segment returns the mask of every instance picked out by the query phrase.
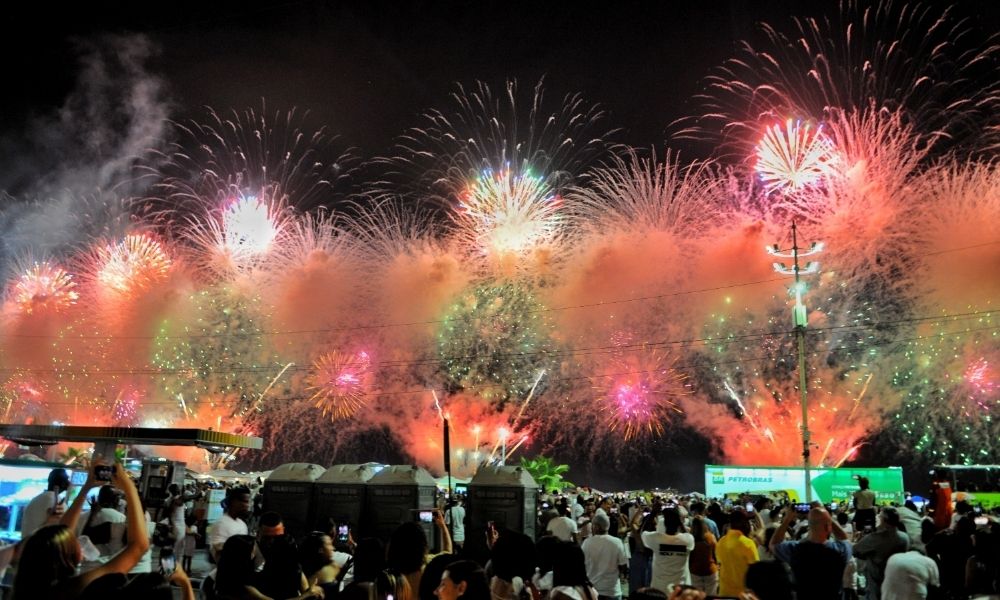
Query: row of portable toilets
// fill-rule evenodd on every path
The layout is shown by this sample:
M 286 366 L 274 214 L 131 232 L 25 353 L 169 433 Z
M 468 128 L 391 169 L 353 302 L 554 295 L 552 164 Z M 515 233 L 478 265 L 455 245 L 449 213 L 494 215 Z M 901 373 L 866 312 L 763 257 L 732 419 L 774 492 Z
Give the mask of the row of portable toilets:
M 409 465 L 382 466 L 374 463 L 334 465 L 328 468 L 308 463 L 288 463 L 275 468 L 264 484 L 264 510 L 281 513 L 287 533 L 300 537 L 314 530 L 331 531 L 334 525 L 348 525 L 356 541 L 366 537 L 376 537 L 386 541 L 397 526 L 406 521 L 420 522 L 432 545 L 438 545 L 433 524 L 419 521 L 419 512 L 435 508 L 437 489 L 435 480 L 426 469 Z M 509 529 L 535 537 L 536 509 L 539 490 L 531 475 L 518 466 L 493 466 L 481 468 L 469 483 L 466 502 L 467 545 L 477 546 L 490 520 L 499 529 Z

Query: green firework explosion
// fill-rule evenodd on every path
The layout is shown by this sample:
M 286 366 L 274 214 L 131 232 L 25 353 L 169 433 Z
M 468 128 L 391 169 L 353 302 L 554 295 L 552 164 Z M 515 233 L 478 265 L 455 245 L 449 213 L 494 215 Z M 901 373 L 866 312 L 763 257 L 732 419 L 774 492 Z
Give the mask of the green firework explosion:
M 437 346 L 447 384 L 452 391 L 465 390 L 502 406 L 508 400 L 526 397 L 540 370 L 548 368 L 552 360 L 554 345 L 551 335 L 552 327 L 542 306 L 527 288 L 513 283 L 480 285 L 457 298 L 448 309 L 438 334 Z

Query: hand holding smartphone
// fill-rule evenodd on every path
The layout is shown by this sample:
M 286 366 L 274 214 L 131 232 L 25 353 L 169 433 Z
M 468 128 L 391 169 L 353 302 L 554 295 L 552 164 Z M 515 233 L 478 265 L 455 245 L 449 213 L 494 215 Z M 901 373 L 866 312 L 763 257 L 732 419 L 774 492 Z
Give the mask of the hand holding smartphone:
M 113 471 L 115 467 L 108 465 L 96 465 L 94 468 L 94 472 L 95 478 L 99 481 L 106 482 L 110 482 L 112 478 Z
M 165 549 L 161 549 L 161 553 L 159 561 L 160 565 L 160 572 L 165 576 L 169 577 L 176 569 L 176 559 L 172 552 L 166 553 L 165 552 L 170 549 L 163 548 Z

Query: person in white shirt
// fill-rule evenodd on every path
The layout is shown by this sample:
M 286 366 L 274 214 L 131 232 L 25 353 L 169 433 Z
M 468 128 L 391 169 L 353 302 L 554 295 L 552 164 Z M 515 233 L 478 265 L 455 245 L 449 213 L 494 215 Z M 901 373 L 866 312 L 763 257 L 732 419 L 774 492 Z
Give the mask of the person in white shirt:
M 200 535 L 197 526 L 197 520 L 194 515 L 186 516 L 185 523 L 186 530 L 185 532 L 183 552 L 183 568 L 186 572 L 191 573 L 192 569 L 193 558 L 196 550 L 197 539 Z
M 149 546 L 147 550 L 141 557 L 137 564 L 129 571 L 129 575 L 134 574 L 149 573 L 153 572 L 152 563 L 153 543 L 152 543 L 155 532 L 155 525 L 148 510 L 143 509 L 144 517 L 146 523 L 147 535 L 149 539 Z M 190 573 L 190 569 L 184 568 L 185 572 Z
M 70 484 L 69 473 L 63 468 L 56 468 L 51 471 L 48 477 L 48 485 L 46 490 L 31 500 L 23 511 L 21 530 L 21 537 L 23 541 L 58 514 L 60 496 L 66 493 Z M 66 497 L 62 497 L 63 503 Z
M 688 561 L 690 552 L 694 549 L 695 541 L 691 534 L 685 532 L 680 515 L 676 508 L 667 508 L 663 512 L 664 532 L 654 531 L 642 531 L 642 543 L 653 552 L 651 586 L 668 594 L 672 592 L 675 584 L 690 585 L 691 579 Z
M 444 515 L 445 523 L 451 529 L 451 533 L 453 546 L 457 552 L 461 550 L 464 544 L 465 533 L 464 524 L 466 512 L 460 500 L 454 498 L 451 505 L 444 510 Z
M 619 538 L 609 535 L 610 519 L 603 511 L 594 515 L 592 522 L 593 535 L 584 540 L 582 547 L 585 559 L 587 576 L 601 600 L 620 600 L 622 593 L 620 575 L 627 563 L 627 559 L 623 543 Z
M 890 556 L 886 565 L 881 590 L 881 600 L 922 600 L 927 598 L 929 587 L 940 587 L 940 579 L 938 567 L 934 560 L 914 550 Z
M 248 535 L 248 526 L 245 520 L 250 514 L 251 500 L 249 488 L 243 487 L 236 487 L 227 490 L 226 497 L 223 501 L 224 514 L 211 528 L 208 541 L 211 553 L 216 560 L 226 541 L 234 535 Z
M 100 558 L 98 562 L 102 564 L 111 557 L 118 554 L 125 546 L 127 526 L 127 516 L 118 510 L 119 502 L 119 495 L 112 485 L 104 485 L 99 490 L 96 502 L 84 522 L 83 534 L 87 536 L 100 552 Z
M 546 528 L 547 531 L 558 538 L 562 541 L 575 541 L 575 536 L 578 532 L 576 521 L 565 515 L 565 510 L 560 508 L 560 515 L 550 520 Z

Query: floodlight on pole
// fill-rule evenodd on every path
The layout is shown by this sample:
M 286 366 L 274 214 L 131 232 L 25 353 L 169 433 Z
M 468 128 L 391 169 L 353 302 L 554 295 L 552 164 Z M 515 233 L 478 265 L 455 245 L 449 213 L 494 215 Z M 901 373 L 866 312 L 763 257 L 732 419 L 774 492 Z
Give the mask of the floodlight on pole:
M 803 449 L 802 453 L 805 478 L 806 502 L 812 502 L 812 496 L 810 452 L 810 436 L 808 416 L 807 374 L 806 370 L 805 335 L 808 318 L 807 308 L 801 300 L 806 287 L 800 276 L 819 272 L 819 263 L 810 261 L 802 268 L 799 263 L 800 258 L 819 253 L 825 248 L 823 242 L 813 242 L 808 249 L 799 249 L 798 244 L 796 223 L 792 222 L 792 247 L 784 251 L 776 245 L 766 247 L 767 253 L 780 258 L 791 258 L 793 262 L 791 268 L 780 262 L 773 263 L 775 271 L 781 274 L 794 276 L 795 280 L 792 290 L 795 296 L 795 304 L 793 308 L 793 321 L 798 350 L 798 362 L 800 394 L 802 413 L 802 439 Z

